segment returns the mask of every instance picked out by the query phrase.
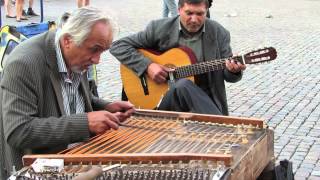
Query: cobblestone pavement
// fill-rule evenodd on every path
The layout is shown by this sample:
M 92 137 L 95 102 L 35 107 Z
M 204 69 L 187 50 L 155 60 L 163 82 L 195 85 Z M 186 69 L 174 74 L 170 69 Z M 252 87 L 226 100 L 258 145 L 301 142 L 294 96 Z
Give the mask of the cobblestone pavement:
M 275 140 L 274 147 L 277 160 L 290 159 L 293 163 L 293 169 L 296 179 L 320 179 L 320 94 L 320 5 L 320 0 L 272 0 L 268 1 L 258 0 L 219 0 L 214 2 L 213 8 L 211 8 L 211 16 L 231 31 L 233 52 L 240 54 L 259 47 L 274 46 L 278 52 L 278 58 L 271 63 L 259 65 L 249 65 L 241 81 L 234 84 L 227 84 L 227 92 L 230 111 L 232 116 L 257 117 L 265 120 L 269 127 L 275 130 Z M 142 30 L 150 20 L 161 17 L 161 0 L 146 0 L 142 1 L 130 0 L 94 0 L 91 4 L 111 11 L 119 25 L 119 32 L 117 38 Z M 100 95 L 108 99 L 115 100 L 120 99 L 121 85 L 119 74 L 119 63 L 107 51 L 103 57 L 102 63 L 98 66 L 99 90 Z M 70 10 L 76 6 L 76 1 L 45 0 L 45 20 L 55 20 L 60 13 Z M 3 23 L 15 23 L 4 18 Z M 39 18 L 32 18 L 31 21 L 38 21 Z

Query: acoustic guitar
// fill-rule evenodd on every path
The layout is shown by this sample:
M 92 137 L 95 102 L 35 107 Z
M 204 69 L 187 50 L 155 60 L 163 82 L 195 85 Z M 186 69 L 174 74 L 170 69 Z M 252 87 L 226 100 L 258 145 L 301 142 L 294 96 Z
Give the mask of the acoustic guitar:
M 120 71 L 124 89 L 129 101 L 134 104 L 137 108 L 150 109 L 155 109 L 170 86 L 176 79 L 183 78 L 187 78 L 194 81 L 193 76 L 200 74 L 223 69 L 225 68 L 225 61 L 232 58 L 219 59 L 196 63 L 194 53 L 189 48 L 183 47 L 176 48 L 173 48 L 163 53 L 159 53 L 154 51 L 143 49 L 138 49 L 142 54 L 150 59 L 154 62 L 174 69 L 173 72 L 169 73 L 169 77 L 168 83 L 157 84 L 150 78 L 146 75 L 142 77 L 138 77 L 132 70 L 123 65 L 120 66 Z M 273 60 L 277 57 L 277 53 L 274 47 L 269 47 L 267 48 L 260 49 L 238 56 L 231 57 L 235 60 L 243 64 L 255 64 Z

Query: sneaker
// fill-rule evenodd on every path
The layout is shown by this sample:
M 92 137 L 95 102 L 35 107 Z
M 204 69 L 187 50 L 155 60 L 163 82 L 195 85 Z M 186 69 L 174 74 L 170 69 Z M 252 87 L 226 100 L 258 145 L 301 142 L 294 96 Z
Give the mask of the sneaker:
M 22 16 L 27 16 L 27 14 L 25 10 L 22 11 Z
M 32 16 L 40 16 L 34 12 L 32 8 L 28 8 L 27 15 Z

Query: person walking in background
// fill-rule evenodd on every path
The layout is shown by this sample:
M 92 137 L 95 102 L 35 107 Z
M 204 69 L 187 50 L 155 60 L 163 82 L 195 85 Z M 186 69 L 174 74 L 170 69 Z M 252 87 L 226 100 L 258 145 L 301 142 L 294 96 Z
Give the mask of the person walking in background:
M 169 12 L 171 15 L 172 16 L 176 16 L 178 14 L 178 10 L 175 0 L 163 0 L 163 17 L 169 17 Z
M 23 8 L 24 0 L 16 0 L 16 20 L 17 22 L 21 22 L 23 20 L 28 20 L 27 16 L 26 18 L 26 15 L 23 14 Z
M 78 8 L 85 6 L 88 6 L 89 4 L 89 0 L 77 0 L 77 4 Z
M 25 10 L 24 13 L 29 16 L 40 16 L 34 12 L 32 8 L 33 6 L 33 0 L 29 0 L 28 6 L 29 4 L 27 12 L 25 13 Z
M 5 9 L 6 18 L 17 18 L 15 17 L 17 16 L 13 15 L 13 11 L 11 5 L 12 7 L 11 1 L 9 0 L 4 0 L 4 11 Z
M 210 8 L 212 5 L 212 1 L 214 0 L 208 0 L 209 5 L 208 8 L 207 14 L 206 17 L 209 18 L 210 18 Z
M 21 20 L 28 20 L 27 16 L 40 16 L 34 12 L 32 8 L 33 6 L 33 0 L 29 0 L 28 3 L 29 7 L 28 5 L 27 13 L 23 8 L 24 2 L 24 0 L 5 0 L 4 2 L 4 6 L 7 18 L 16 18 L 17 22 L 21 22 Z M 11 3 L 16 5 L 16 16 L 14 16 L 11 7 Z

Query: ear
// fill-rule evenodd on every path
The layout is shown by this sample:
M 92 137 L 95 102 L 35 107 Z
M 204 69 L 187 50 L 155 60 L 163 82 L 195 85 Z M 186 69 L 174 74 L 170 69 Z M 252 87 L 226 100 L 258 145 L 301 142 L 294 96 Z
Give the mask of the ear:
M 65 48 L 69 48 L 72 42 L 72 39 L 70 35 L 66 34 L 62 37 L 62 43 Z

